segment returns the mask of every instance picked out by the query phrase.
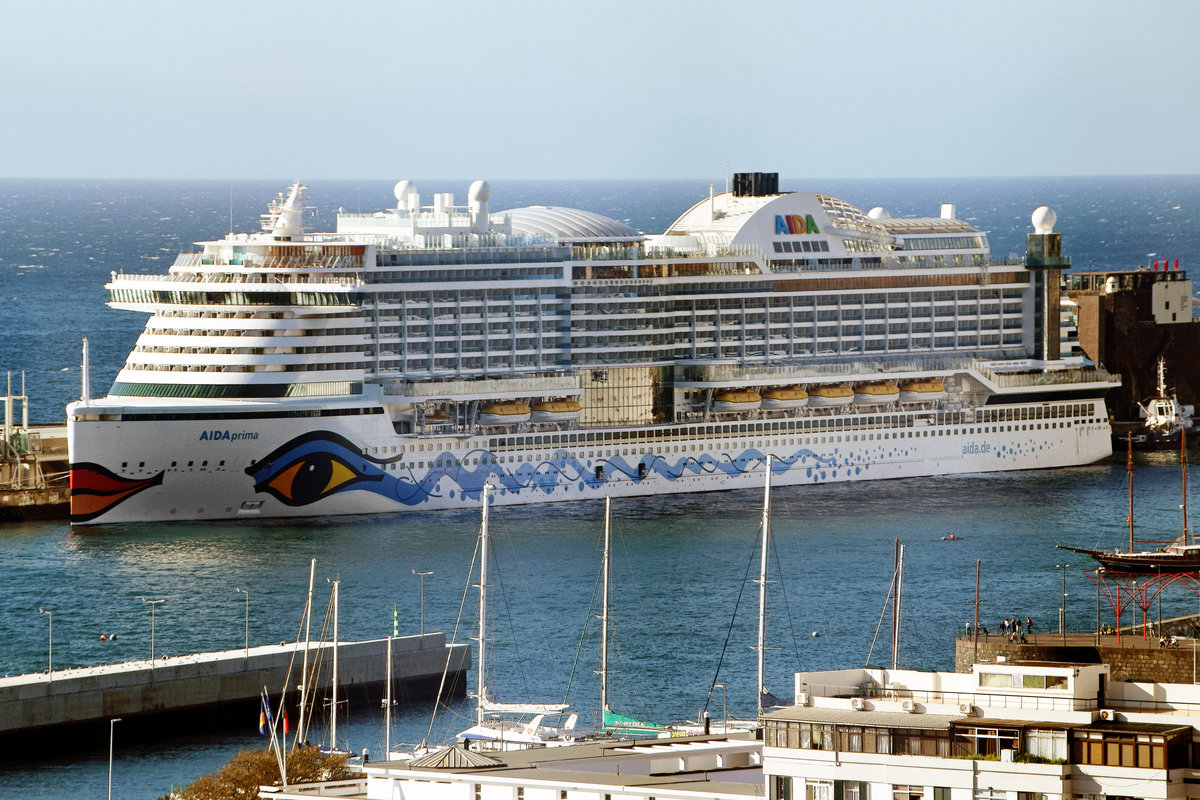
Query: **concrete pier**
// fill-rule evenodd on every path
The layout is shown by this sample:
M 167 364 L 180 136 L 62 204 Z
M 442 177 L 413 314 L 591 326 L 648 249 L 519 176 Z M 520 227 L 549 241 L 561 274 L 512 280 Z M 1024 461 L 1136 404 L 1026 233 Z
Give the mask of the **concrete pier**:
M 286 644 L 165 658 L 0 678 L 0 738 L 102 722 L 119 717 L 126 728 L 136 721 L 189 712 L 205 712 L 223 716 L 257 707 L 260 692 L 266 686 L 275 704 L 287 681 L 291 720 L 296 720 L 297 686 L 301 680 L 304 644 Z M 469 645 L 447 646 L 442 632 L 396 638 L 392 640 L 394 696 L 401 703 L 433 699 L 445 669 L 448 687 L 461 696 L 471 659 Z M 380 696 L 386 673 L 386 639 L 339 643 L 339 696 L 349 699 Z M 332 643 L 309 644 L 309 664 L 319 661 L 323 664 L 314 683 L 318 699 L 327 696 L 330 688 Z

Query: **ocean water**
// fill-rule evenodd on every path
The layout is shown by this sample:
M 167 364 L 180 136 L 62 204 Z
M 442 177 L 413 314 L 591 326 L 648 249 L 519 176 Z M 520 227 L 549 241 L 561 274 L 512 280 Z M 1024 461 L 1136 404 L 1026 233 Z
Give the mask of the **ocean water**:
M 140 597 L 165 598 L 155 616 L 155 650 L 171 655 L 241 647 L 245 633 L 243 588 L 249 588 L 251 644 L 295 639 L 312 557 L 317 559 L 319 607 L 328 599 L 327 577 L 342 579 L 342 635 L 349 639 L 385 635 L 398 605 L 401 634 L 424 628 L 470 636 L 475 602 L 468 585 L 476 543 L 477 513 L 415 513 L 357 518 L 111 527 L 74 531 L 60 522 L 0 526 L 0 560 L 7 576 L 0 598 L 0 672 L 14 674 L 45 669 L 48 653 L 46 608 L 54 611 L 54 667 L 117 662 L 150 654 L 150 613 Z M 883 615 L 895 538 L 906 543 L 905 613 L 899 660 L 911 668 L 952 669 L 954 635 L 973 614 L 976 560 L 982 564 L 981 621 L 995 630 L 1003 616 L 1032 616 L 1039 630 L 1055 630 L 1065 568 L 1068 627 L 1089 630 L 1096 617 L 1096 593 L 1078 557 L 1053 548 L 1055 543 L 1113 546 L 1126 534 L 1125 465 L 1116 462 L 1055 471 L 776 489 L 767 683 L 776 694 L 789 696 L 793 671 L 864 665 L 878 629 L 871 663 L 888 663 L 889 628 Z M 62 421 L 64 404 L 79 393 L 79 337 L 91 337 L 94 393 L 107 389 L 145 321 L 140 315 L 107 309 L 102 285 L 110 270 L 162 272 L 192 240 L 221 236 L 229 227 L 231 195 L 235 229 L 247 230 L 282 183 L 0 181 L 0 369 L 25 372 L 36 421 Z M 691 718 L 707 703 L 713 715 L 748 716 L 754 705 L 756 587 L 746 576 L 756 570 L 760 491 L 621 500 L 614 504 L 612 703 L 626 714 L 664 720 Z M 596 602 L 603 506 L 588 502 L 495 510 L 495 694 L 505 700 L 569 701 L 590 721 L 598 704 Z M 940 202 L 957 202 L 959 215 L 990 231 L 995 253 L 1021 252 L 1031 210 L 1042 202 L 1054 207 L 1075 268 L 1126 267 L 1169 256 L 1186 268 L 1199 248 L 1200 178 L 827 182 L 814 187 L 784 180 L 784 188 L 817 188 L 866 208 L 881 204 L 893 214 L 936 213 Z M 493 182 L 495 209 L 538 202 L 586 207 L 655 232 L 708 192 L 708 182 Z M 123 743 L 118 725 L 113 796 L 151 799 L 224 763 L 239 747 L 261 744 L 253 719 L 242 729 L 203 735 L 170 730 L 158 744 Z M 30 764 L 0 764 L 0 796 L 45 798 L 105 792 L 108 742 L 70 742 Z M 1179 469 L 1169 453 L 1138 458 L 1135 515 L 1139 528 L 1172 537 L 1180 528 Z M 337 206 L 370 210 L 389 203 L 391 182 L 315 184 L 310 189 L 319 228 Z M 402 709 L 392 735 L 401 742 L 445 738 L 467 724 L 463 710 L 442 713 L 430 729 L 430 706 Z M 382 750 L 382 716 L 377 708 L 350 708 L 351 721 L 338 727 L 351 747 Z M 1163 596 L 1163 617 L 1194 610 L 1196 597 L 1175 592 Z M 422 191 L 464 191 L 468 181 L 418 181 Z M 416 570 L 426 571 L 423 610 Z

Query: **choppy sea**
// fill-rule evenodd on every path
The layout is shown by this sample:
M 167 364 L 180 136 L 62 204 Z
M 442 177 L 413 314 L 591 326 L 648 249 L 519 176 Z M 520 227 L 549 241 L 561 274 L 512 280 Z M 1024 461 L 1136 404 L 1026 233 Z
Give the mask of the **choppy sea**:
M 280 522 L 119 526 L 75 531 L 57 522 L 0 525 L 0 673 L 42 671 L 48 659 L 47 608 L 54 612 L 54 669 L 147 657 L 151 619 L 141 597 L 166 598 L 155 614 L 155 650 L 171 655 L 243 646 L 246 587 L 250 589 L 250 644 L 295 639 L 312 557 L 319 579 L 341 577 L 343 638 L 379 637 L 391 631 L 393 606 L 399 606 L 401 634 L 417 632 L 422 612 L 418 571 L 426 571 L 423 609 L 425 630 L 454 630 L 475 547 L 477 514 L 413 512 L 389 516 Z M 887 663 L 889 632 L 883 613 L 896 537 L 907 543 L 905 597 L 900 662 L 912 668 L 951 669 L 954 635 L 973 614 L 976 559 L 982 564 L 981 622 L 995 629 L 1003 616 L 1031 616 L 1040 630 L 1056 630 L 1064 573 L 1068 627 L 1090 630 L 1096 615 L 1095 589 L 1078 558 L 1055 549 L 1054 543 L 1117 545 L 1126 532 L 1125 464 L 1115 462 L 1053 471 L 776 489 L 767 682 L 775 694 L 789 696 L 793 671 Z M 288 182 L 0 181 L 0 372 L 24 373 L 34 422 L 62 421 L 64 404 L 79 395 L 80 338 L 91 340 L 93 393 L 107 389 L 145 322 L 143 316 L 107 309 L 103 285 L 110 271 L 161 272 L 194 241 L 254 228 L 266 202 Z M 714 682 L 725 684 L 729 716 L 753 713 L 756 587 L 745 580 L 755 562 L 761 495 L 749 491 L 622 500 L 615 504 L 612 703 L 621 712 L 662 721 L 696 717 Z M 814 189 L 896 215 L 937 215 L 941 202 L 955 202 L 959 216 L 988 231 L 994 254 L 1022 253 L 1031 211 L 1040 204 L 1053 206 L 1075 269 L 1130 267 L 1176 257 L 1184 270 L 1200 257 L 1200 176 L 1042 179 L 783 181 L 784 189 Z M 598 705 L 595 587 L 600 564 L 601 504 L 582 503 L 496 510 L 495 694 L 506 700 L 570 701 L 588 721 Z M 655 233 L 708 193 L 710 181 L 493 181 L 493 209 L 539 203 L 587 208 Z M 152 799 L 221 765 L 240 747 L 261 744 L 255 718 L 222 734 L 166 730 L 160 743 L 122 743 L 118 723 L 113 776 L 114 797 Z M 107 741 L 68 742 L 31 764 L 0 763 L 0 797 L 101 796 L 107 786 Z M 1172 536 L 1181 529 L 1179 468 L 1169 454 L 1138 458 L 1134 514 L 1139 527 Z M 308 200 L 319 209 L 315 227 L 332 226 L 335 209 L 374 210 L 392 204 L 391 182 L 312 182 Z M 382 717 L 378 708 L 353 708 L 338 733 L 351 748 L 383 749 Z M 395 721 L 393 739 L 414 742 L 427 734 L 431 708 L 404 708 Z M 1195 595 L 1163 594 L 1163 617 L 1193 611 Z M 443 739 L 467 724 L 461 713 L 441 714 L 432 735 Z M 420 190 L 465 193 L 469 181 L 420 180 Z M 469 636 L 469 614 L 459 622 L 459 641 Z M 719 688 L 708 709 L 721 714 Z

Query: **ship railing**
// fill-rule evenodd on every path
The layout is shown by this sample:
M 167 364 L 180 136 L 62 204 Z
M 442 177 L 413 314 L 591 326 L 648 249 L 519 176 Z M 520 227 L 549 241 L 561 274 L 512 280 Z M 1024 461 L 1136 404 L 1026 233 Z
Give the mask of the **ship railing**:
M 189 273 L 151 274 L 115 272 L 111 273 L 111 281 L 132 282 L 158 282 L 192 284 L 196 283 L 252 285 L 303 284 L 337 285 L 359 287 L 367 285 L 362 279 L 350 276 L 299 274 L 276 275 L 225 273 L 218 276 L 202 273 Z
M 810 379 L 817 380 L 829 378 L 836 379 L 849 376 L 874 375 L 885 377 L 898 373 L 931 374 L 943 374 L 964 369 L 968 363 L 962 357 L 924 358 L 885 356 L 875 359 L 815 363 L 805 355 L 805 360 L 792 363 L 764 365 L 716 364 L 690 364 L 677 366 L 675 370 L 675 382 L 742 382 L 751 383 L 789 377 L 797 380 Z
M 1043 370 L 1039 367 L 1031 366 L 1027 369 L 1018 371 L 995 370 L 987 362 L 977 361 L 972 366 L 989 381 L 999 388 L 1015 388 L 1065 384 L 1106 383 L 1120 383 L 1120 377 L 1109 372 L 1101 366 L 1095 365 L 1052 370 Z
M 327 255 L 319 258 L 286 256 L 274 256 L 265 258 L 248 255 L 242 258 L 220 258 L 208 253 L 179 253 L 172 266 L 197 268 L 210 267 L 239 267 L 255 269 L 270 268 L 313 269 L 356 269 L 364 266 L 364 257 L 359 255 Z
M 852 696 L 862 696 L 869 699 L 888 700 L 910 700 L 924 705 L 935 704 L 960 706 L 969 705 L 983 709 L 986 717 L 988 709 L 1015 709 L 1035 711 L 1089 711 L 1101 707 L 1095 698 L 1059 697 L 993 693 L 929 691 L 872 686 L 854 689 L 848 693 Z
M 436 399 L 500 399 L 505 396 L 519 397 L 553 395 L 577 395 L 580 391 L 580 381 L 576 375 L 553 375 L 467 380 L 435 381 L 408 381 L 401 378 L 379 381 L 384 395 L 390 398 L 398 397 Z

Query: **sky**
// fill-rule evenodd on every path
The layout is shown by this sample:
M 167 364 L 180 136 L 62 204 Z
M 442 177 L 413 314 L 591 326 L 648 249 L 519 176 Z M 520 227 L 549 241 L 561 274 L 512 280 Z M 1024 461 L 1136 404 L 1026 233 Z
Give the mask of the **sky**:
M 1200 47 L 1200 1 L 1022 0 L 659 1 L 391 0 L 137 2 L 9 1 L 0 26 L 0 178 L 216 178 L 392 179 L 398 176 L 472 179 L 707 178 L 731 170 L 842 178 L 1200 174 Z

